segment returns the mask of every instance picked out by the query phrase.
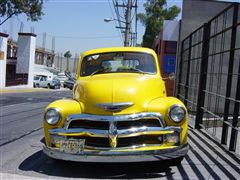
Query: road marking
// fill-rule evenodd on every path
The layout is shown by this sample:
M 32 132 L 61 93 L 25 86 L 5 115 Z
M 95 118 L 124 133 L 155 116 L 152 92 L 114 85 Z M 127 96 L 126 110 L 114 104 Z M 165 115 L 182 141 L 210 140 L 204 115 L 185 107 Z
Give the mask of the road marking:
M 21 103 L 8 105 L 4 106 L 4 105 L 1 107 L 10 107 L 14 106 L 21 105 L 29 104 L 31 102 L 24 102 L 26 103 Z
M 8 141 L 1 144 L 0 143 L 0 147 L 1 147 L 13 142 L 25 137 L 26 136 L 31 134 L 44 128 L 42 127 L 38 128 L 37 128 L 30 131 L 20 136 Z

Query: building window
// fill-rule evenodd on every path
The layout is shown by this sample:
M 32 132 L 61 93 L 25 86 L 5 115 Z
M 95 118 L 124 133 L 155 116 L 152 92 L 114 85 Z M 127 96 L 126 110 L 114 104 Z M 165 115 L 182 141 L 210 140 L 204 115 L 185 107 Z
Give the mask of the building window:
M 169 53 L 176 54 L 177 46 L 177 42 L 175 41 L 166 41 L 165 44 L 165 53 Z

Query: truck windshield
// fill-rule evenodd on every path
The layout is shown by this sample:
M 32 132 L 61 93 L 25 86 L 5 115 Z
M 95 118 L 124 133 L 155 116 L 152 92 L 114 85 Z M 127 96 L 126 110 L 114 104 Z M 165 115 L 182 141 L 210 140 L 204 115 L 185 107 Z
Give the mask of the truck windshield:
M 82 62 L 81 69 L 81 76 L 85 76 L 97 74 L 110 73 L 137 73 L 156 74 L 156 66 L 154 58 L 152 55 L 146 53 L 132 52 L 112 52 L 110 53 L 106 53 L 90 55 L 85 57 Z
M 40 76 L 34 76 L 34 80 L 39 80 L 40 78 Z

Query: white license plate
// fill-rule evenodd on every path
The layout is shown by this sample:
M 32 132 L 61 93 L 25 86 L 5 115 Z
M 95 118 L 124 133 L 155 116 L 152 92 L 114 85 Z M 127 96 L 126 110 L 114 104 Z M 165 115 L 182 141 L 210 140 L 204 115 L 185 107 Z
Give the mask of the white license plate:
M 60 151 L 64 152 L 66 153 L 77 154 L 82 152 L 84 148 L 85 140 L 83 139 L 79 139 L 77 140 L 62 140 L 60 143 Z

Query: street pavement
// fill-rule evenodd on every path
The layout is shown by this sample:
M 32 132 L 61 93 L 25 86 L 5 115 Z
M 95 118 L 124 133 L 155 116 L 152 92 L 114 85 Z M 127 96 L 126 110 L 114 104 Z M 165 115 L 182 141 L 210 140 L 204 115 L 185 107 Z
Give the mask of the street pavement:
M 112 164 L 100 163 L 84 163 L 56 161 L 48 157 L 42 152 L 43 140 L 42 117 L 42 112 L 46 105 L 56 99 L 67 98 L 71 98 L 71 91 L 47 91 L 41 92 L 2 93 L 0 97 L 1 108 L 0 119 L 1 126 L 0 147 L 0 180 L 11 179 L 62 179 L 224 179 L 240 179 L 240 158 L 226 150 L 209 136 L 204 130 L 196 130 L 189 127 L 189 134 L 188 138 L 190 149 L 187 155 L 179 166 L 166 166 L 166 164 L 161 162 L 153 163 L 116 163 Z

